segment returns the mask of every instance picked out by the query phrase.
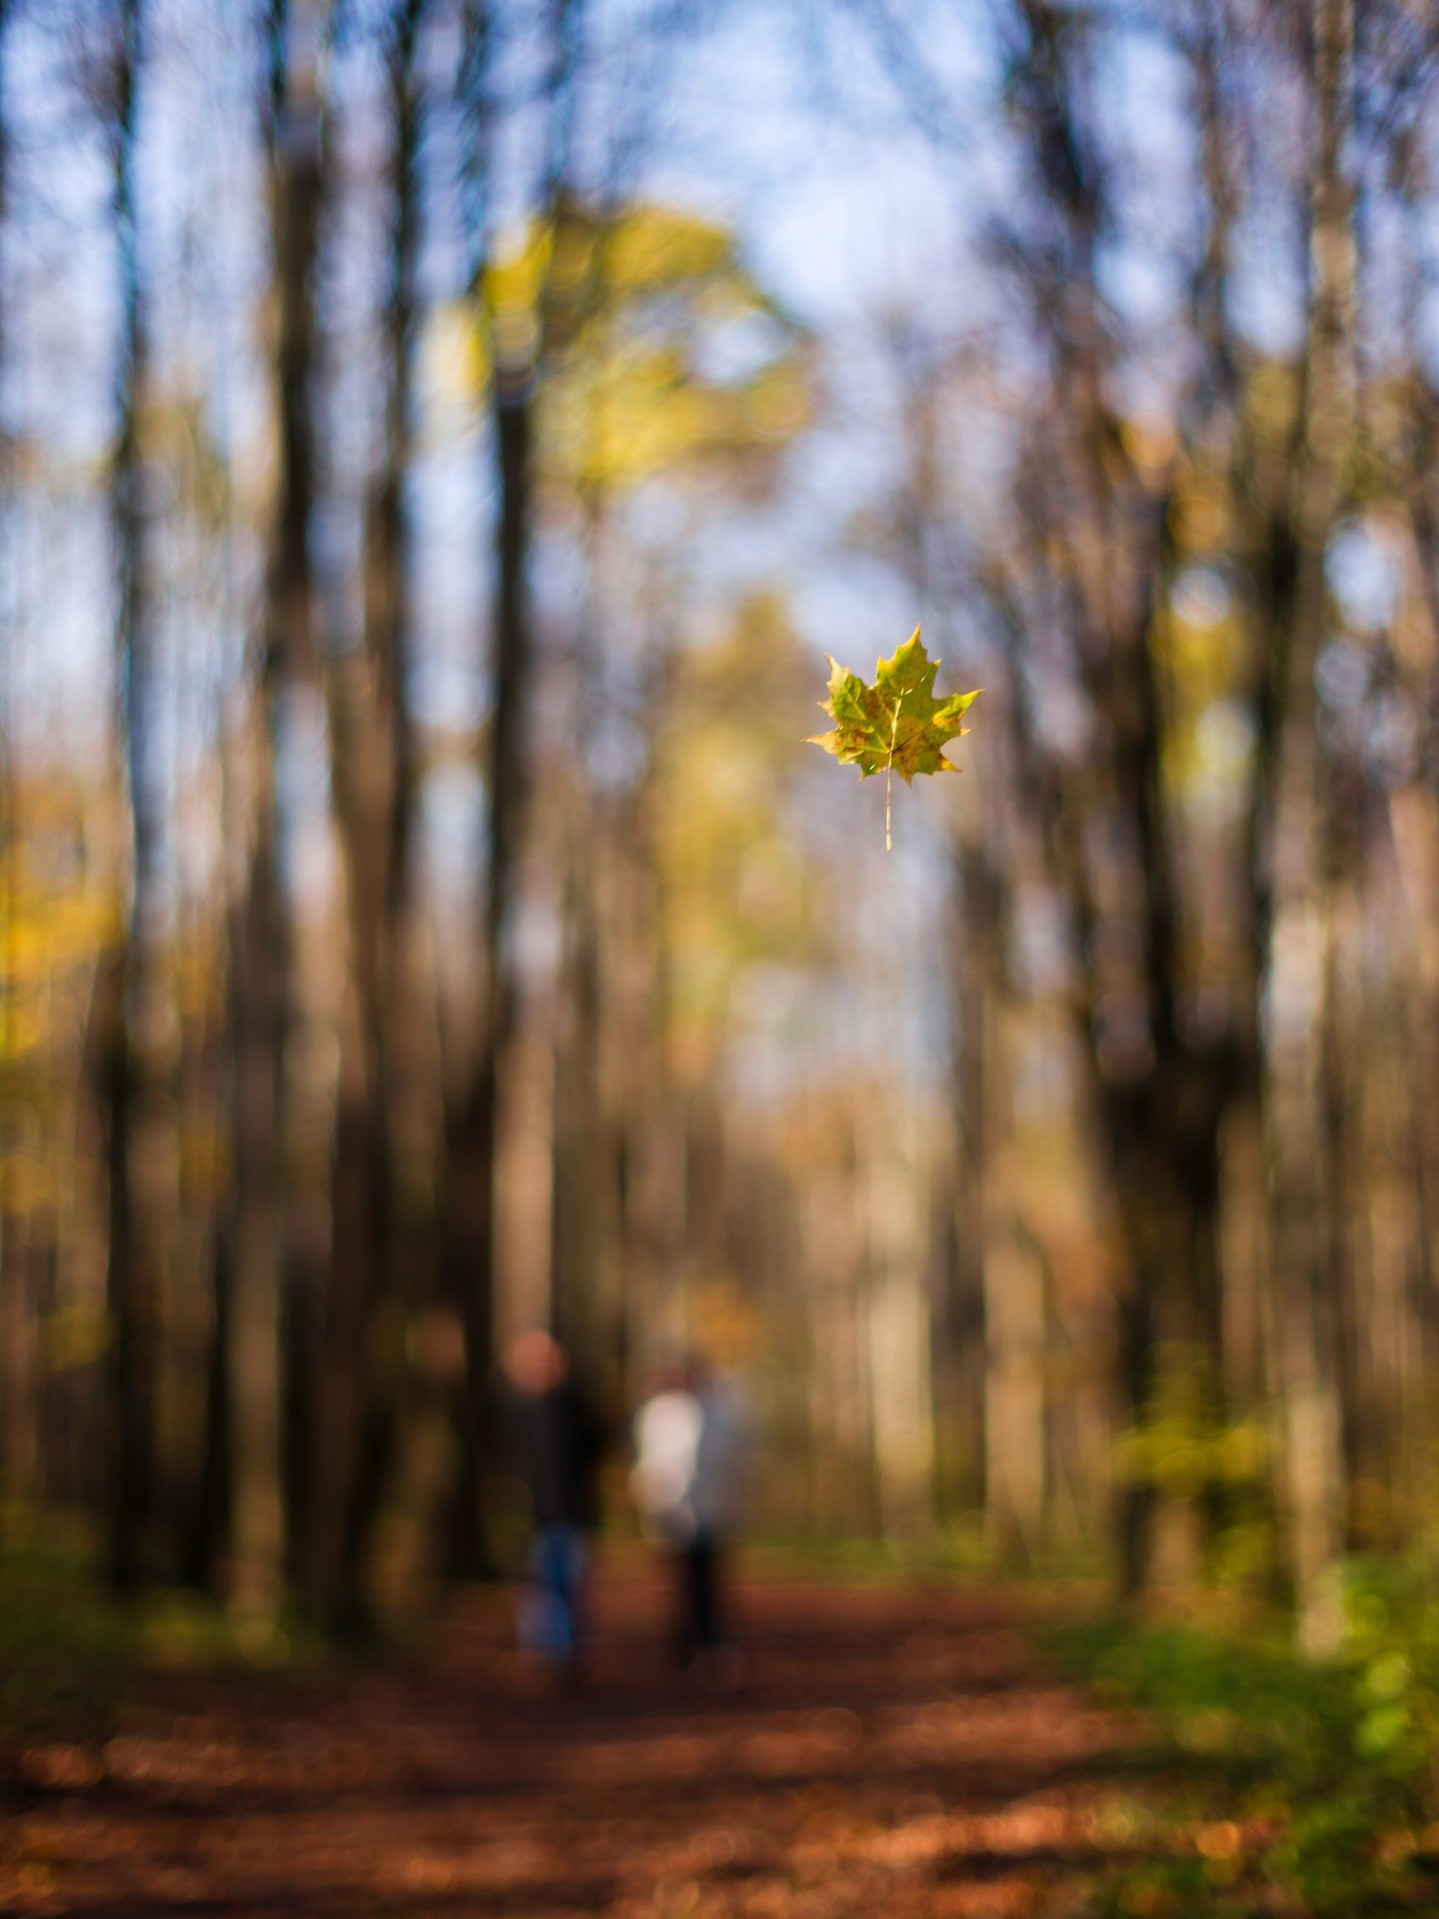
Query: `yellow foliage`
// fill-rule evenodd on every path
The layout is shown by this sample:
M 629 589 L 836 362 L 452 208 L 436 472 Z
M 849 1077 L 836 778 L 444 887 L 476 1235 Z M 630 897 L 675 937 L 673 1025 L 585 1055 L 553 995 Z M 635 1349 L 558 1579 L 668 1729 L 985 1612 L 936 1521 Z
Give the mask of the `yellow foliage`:
M 715 1366 L 728 1370 L 751 1364 L 761 1349 L 764 1329 L 757 1309 L 732 1278 L 727 1276 L 705 1281 L 695 1288 L 689 1300 L 689 1318 L 692 1342 Z
M 1232 520 L 1227 494 L 1217 481 L 1201 476 L 1195 476 L 1177 491 L 1171 510 L 1171 527 L 1177 546 L 1192 552 L 1211 552 L 1223 549 L 1232 542 Z
M 725 230 L 691 213 L 665 206 L 644 205 L 635 207 L 610 225 L 603 248 L 604 274 L 609 285 L 623 292 L 662 289 L 680 281 L 711 278 L 733 265 L 732 240 Z
M 1144 1419 L 1117 1437 L 1114 1460 L 1116 1473 L 1122 1483 L 1151 1485 L 1180 1496 L 1195 1498 L 1211 1487 L 1256 1485 L 1263 1480 L 1272 1449 L 1272 1438 L 1266 1423 L 1257 1417 L 1227 1422 L 1220 1417 L 1195 1373 L 1180 1366 L 1166 1374 Z
M 541 341 L 541 313 L 553 250 L 553 235 L 549 228 L 534 227 L 515 236 L 508 244 L 500 248 L 488 268 L 484 283 L 484 304 L 488 320 L 488 342 L 491 361 L 505 368 L 523 369 L 534 363 Z
M 181 1187 L 186 1193 L 194 1197 L 216 1201 L 224 1194 L 231 1174 L 231 1157 L 228 1140 L 213 1126 L 205 1124 L 192 1124 L 181 1127 L 179 1139 Z
M 486 301 L 491 311 L 508 314 L 537 308 L 544 294 L 554 253 L 554 228 L 533 223 L 510 233 L 497 247 L 486 268 L 484 287 Z
M 23 988 L 46 982 L 57 970 L 89 958 L 103 945 L 113 930 L 114 918 L 112 903 L 98 895 L 73 892 L 51 897 L 23 894 L 4 902 L 3 932 L 0 936 L 0 964 L 11 988 Z
M 117 909 L 112 893 L 71 883 L 50 892 L 26 873 L 22 859 L 0 875 L 0 1064 L 32 1073 L 36 1063 L 51 1055 L 58 1043 L 75 1044 L 79 1034 L 73 1029 L 76 1015 L 66 983 L 84 979 L 114 933 Z
M 1283 442 L 1293 431 L 1301 401 L 1302 384 L 1298 369 L 1290 364 L 1273 360 L 1261 360 L 1251 369 L 1244 390 L 1244 408 L 1246 423 L 1258 439 Z
M 653 476 L 707 460 L 742 457 L 784 444 L 804 425 L 810 406 L 807 357 L 795 328 L 784 324 L 737 256 L 732 235 L 720 226 L 677 208 L 640 204 L 602 218 L 570 205 L 551 226 L 526 228 L 498 250 L 485 275 L 481 301 L 442 309 L 432 322 L 426 348 L 429 377 L 439 392 L 480 397 L 488 390 L 495 366 L 540 372 L 539 456 L 549 479 L 592 492 L 628 489 Z M 724 378 L 704 369 L 705 347 L 718 328 L 748 320 L 774 327 L 774 350 L 740 378 Z
M 46 1373 L 52 1375 L 93 1363 L 102 1356 L 109 1346 L 110 1328 L 107 1314 L 77 1302 L 52 1313 L 40 1324 L 40 1342 L 43 1366 Z
M 791 362 L 770 368 L 748 385 L 732 389 L 697 381 L 674 350 L 627 350 L 558 382 L 546 412 L 545 444 L 553 469 L 584 489 L 623 490 L 687 461 L 781 444 L 803 425 L 808 405 L 803 370 Z
M 97 884 L 83 854 L 88 809 L 94 795 L 78 783 L 17 779 L 8 795 L 19 829 L 0 867 L 0 1070 L 3 1074 L 4 1203 L 12 1217 L 57 1216 L 74 1205 L 75 1139 L 82 1083 L 81 1062 L 97 961 L 115 935 L 119 904 L 111 877 Z

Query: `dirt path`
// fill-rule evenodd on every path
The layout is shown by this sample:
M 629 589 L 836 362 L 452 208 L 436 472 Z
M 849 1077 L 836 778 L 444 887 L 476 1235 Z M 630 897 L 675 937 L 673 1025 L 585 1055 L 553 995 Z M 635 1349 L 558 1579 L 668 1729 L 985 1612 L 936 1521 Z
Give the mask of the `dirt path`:
M 1004 1598 L 945 1589 L 845 1588 L 750 1578 L 742 1593 L 752 1678 L 737 1697 L 697 1695 L 668 1670 L 662 1628 L 665 1594 L 653 1571 L 634 1563 L 602 1572 L 595 1592 L 596 1644 L 591 1683 L 578 1697 L 539 1696 L 511 1646 L 509 1605 L 496 1593 L 466 1603 L 422 1671 L 335 1679 L 160 1680 L 135 1731 L 94 1757 L 66 1749 L 35 1753 L 6 1788 L 0 1818 L 0 1912 L 30 1914 L 283 1916 L 475 1915 L 797 1919 L 1073 1913 L 1104 1843 L 1112 1791 L 1096 1762 L 1124 1739 L 1123 1724 L 1041 1674 Z

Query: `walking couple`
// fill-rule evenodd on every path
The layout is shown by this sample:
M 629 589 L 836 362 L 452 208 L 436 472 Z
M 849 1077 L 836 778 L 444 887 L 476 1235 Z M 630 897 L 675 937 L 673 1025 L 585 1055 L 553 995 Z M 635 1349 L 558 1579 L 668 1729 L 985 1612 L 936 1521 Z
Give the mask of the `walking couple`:
M 742 1409 L 735 1388 L 696 1358 L 664 1364 L 634 1418 L 630 1489 L 646 1532 L 670 1549 L 676 1577 L 676 1650 L 684 1669 L 703 1682 L 723 1686 L 738 1682 L 744 1665 L 728 1626 L 724 1579 L 726 1547 L 737 1520 L 745 1448 Z M 514 1467 L 527 1493 L 533 1529 L 529 1574 L 519 1613 L 522 1642 L 559 1677 L 573 1680 L 580 1674 L 585 1640 L 583 1605 L 587 1534 L 597 1517 L 592 1491 L 599 1448 L 599 1430 L 571 1374 L 568 1354 L 549 1334 L 531 1330 L 515 1341 L 506 1355 L 510 1444 Z

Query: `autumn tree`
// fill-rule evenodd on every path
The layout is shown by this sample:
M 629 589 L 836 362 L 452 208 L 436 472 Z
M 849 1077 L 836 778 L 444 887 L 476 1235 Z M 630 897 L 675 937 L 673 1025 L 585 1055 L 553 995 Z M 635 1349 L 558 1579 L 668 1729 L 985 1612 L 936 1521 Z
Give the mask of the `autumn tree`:
M 313 671 L 311 517 L 315 488 L 313 396 L 315 329 L 313 280 L 322 197 L 322 115 L 312 40 L 318 25 L 307 9 L 278 4 L 270 12 L 264 44 L 266 83 L 261 98 L 274 298 L 272 366 L 276 475 L 267 536 L 264 587 L 246 696 L 242 768 L 250 810 L 243 872 L 229 918 L 229 972 L 235 1154 L 230 1235 L 221 1245 L 226 1265 L 217 1301 L 217 1336 L 223 1356 L 223 1449 L 210 1498 L 231 1511 L 227 1556 L 232 1601 L 241 1611 L 272 1614 L 281 1600 L 285 1559 L 282 1362 L 286 1229 L 283 1153 L 283 1099 L 289 1026 L 288 929 L 279 849 L 278 736 L 286 685 Z M 231 1480 L 228 1501 L 221 1490 L 223 1467 Z

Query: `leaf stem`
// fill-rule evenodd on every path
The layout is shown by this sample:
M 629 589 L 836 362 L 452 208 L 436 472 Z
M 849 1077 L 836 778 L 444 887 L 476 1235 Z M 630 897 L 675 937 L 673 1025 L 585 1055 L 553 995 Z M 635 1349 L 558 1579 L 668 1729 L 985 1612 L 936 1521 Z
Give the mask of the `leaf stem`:
M 891 739 L 886 771 L 886 809 L 885 813 L 886 847 L 887 854 L 892 852 L 892 776 L 893 762 L 897 739 L 897 728 L 904 695 L 901 693 L 896 702 L 892 725 Z

